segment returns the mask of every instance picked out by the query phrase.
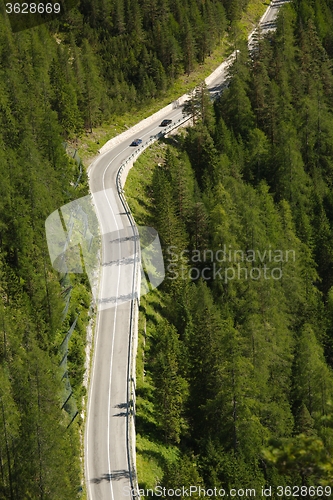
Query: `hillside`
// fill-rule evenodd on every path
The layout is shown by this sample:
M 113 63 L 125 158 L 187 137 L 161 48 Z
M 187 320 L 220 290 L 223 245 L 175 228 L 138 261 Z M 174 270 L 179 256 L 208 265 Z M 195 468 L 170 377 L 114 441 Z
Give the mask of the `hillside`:
M 188 107 L 196 110 L 195 126 L 170 137 L 140 158 L 127 179 L 126 193 L 137 224 L 153 226 L 159 233 L 165 257 L 166 277 L 161 287 L 142 298 L 137 378 L 138 481 L 142 488 L 200 485 L 207 489 L 254 488 L 258 495 L 262 487 L 271 487 L 279 497 L 290 498 L 292 484 L 307 497 L 331 497 L 332 467 L 332 418 L 333 374 L 332 370 L 333 226 L 332 212 L 333 122 L 332 26 L 333 4 L 328 1 L 298 1 L 284 7 L 281 12 L 276 33 L 260 41 L 258 51 L 250 58 L 244 45 L 232 69 L 233 80 L 214 107 L 203 92 L 198 93 L 199 104 Z M 233 497 L 244 498 L 244 491 Z
M 0 284 L 1 292 L 0 315 L 0 500 L 43 499 L 73 499 L 84 495 L 81 458 L 82 400 L 86 393 L 82 385 L 84 369 L 86 333 L 91 296 L 86 275 L 63 275 L 52 269 L 45 237 L 45 221 L 49 215 L 63 205 L 88 193 L 86 174 L 65 150 L 66 143 L 75 146 L 78 138 L 115 115 L 141 106 L 163 95 L 163 91 L 181 74 L 188 73 L 212 51 L 232 20 L 238 19 L 247 2 L 180 2 L 122 1 L 106 2 L 81 2 L 65 16 L 33 28 L 13 33 L 2 3 L 0 9 L 0 158 L 1 179 L 0 216 Z

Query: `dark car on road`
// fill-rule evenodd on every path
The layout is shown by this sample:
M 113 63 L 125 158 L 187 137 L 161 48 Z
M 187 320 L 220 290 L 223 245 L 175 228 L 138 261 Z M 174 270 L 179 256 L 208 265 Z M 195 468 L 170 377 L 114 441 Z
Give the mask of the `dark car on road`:
M 160 126 L 164 127 L 172 123 L 172 120 L 170 119 L 165 119 L 161 122 Z
M 130 145 L 131 146 L 137 146 L 141 144 L 142 143 L 142 139 L 135 139 L 135 141 L 134 139 Z

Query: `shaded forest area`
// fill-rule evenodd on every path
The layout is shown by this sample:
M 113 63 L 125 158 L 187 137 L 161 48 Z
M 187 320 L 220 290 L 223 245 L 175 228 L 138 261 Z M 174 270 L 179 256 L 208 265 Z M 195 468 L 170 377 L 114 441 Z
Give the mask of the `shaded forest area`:
M 153 487 L 156 482 L 166 487 L 198 485 L 208 488 L 257 488 L 282 485 L 318 486 L 320 490 L 303 494 L 307 498 L 319 498 L 333 479 L 333 293 L 333 2 L 328 0 L 298 0 L 281 9 L 276 33 L 264 39 L 259 36 L 259 49 L 250 57 L 244 44 L 231 71 L 233 77 L 228 88 L 213 106 L 202 87 L 188 107 L 196 125 L 166 141 L 168 148 L 158 164 L 142 163 L 134 185 L 129 174 L 127 192 L 137 223 L 155 226 L 161 238 L 166 266 L 166 278 L 160 288 L 141 299 L 141 337 L 138 364 L 137 417 L 139 478 L 147 477 L 144 470 L 156 464 L 164 471 L 151 480 L 141 479 L 141 487 Z M 211 249 L 214 256 L 225 249 L 240 250 L 236 257 L 223 261 L 203 259 L 204 250 Z M 278 268 L 276 278 L 263 274 L 265 266 Z M 255 266 L 261 270 L 261 277 L 247 278 Z M 234 268 L 234 279 L 225 279 L 226 268 Z M 214 274 L 215 264 L 222 269 L 222 275 Z M 269 250 L 282 252 L 273 260 Z M 261 259 L 247 258 L 253 250 Z M 239 264 L 243 270 L 237 274 Z
M 88 193 L 86 175 L 80 176 L 78 165 L 65 154 L 64 143 L 111 116 L 158 95 L 181 73 L 190 71 L 196 61 L 202 61 L 214 46 L 230 21 L 238 17 L 247 2 L 195 1 L 126 1 L 82 2 L 64 18 L 13 35 L 2 2 L 0 8 L 0 277 L 0 500 L 43 499 L 73 499 L 82 495 L 80 415 L 68 429 L 70 418 L 62 407 L 63 400 L 60 364 L 63 352 L 60 347 L 74 322 L 75 329 L 69 342 L 68 375 L 80 413 L 82 409 L 85 335 L 90 301 L 89 285 L 84 275 L 70 276 L 70 283 L 52 269 L 45 238 L 45 220 L 54 210 Z M 66 301 L 71 290 L 71 301 Z
M 14 43 L 22 37 L 33 36 L 37 45 L 45 43 L 44 53 L 46 57 L 40 59 L 39 63 L 44 65 L 48 77 L 45 82 L 53 110 L 57 112 L 59 124 L 67 137 L 73 137 L 106 121 L 113 115 L 118 115 L 153 99 L 160 97 L 179 75 L 190 72 L 210 54 L 232 23 L 240 18 L 243 11 L 247 6 L 249 0 L 209 0 L 202 2 L 195 0 L 182 1 L 178 0 L 82 0 L 77 7 L 41 28 L 29 30 L 29 35 L 23 33 L 13 37 Z M 3 34 L 10 39 L 9 21 Z M 56 40 L 58 47 L 57 52 L 51 41 Z
M 66 155 L 64 144 L 65 131 L 53 103 L 56 98 L 53 83 L 52 67 L 59 63 L 60 51 L 55 40 L 45 26 L 12 36 L 5 17 L 0 15 L 0 168 L 1 174 L 0 193 L 0 409 L 0 500 L 29 499 L 62 499 L 77 498 L 81 486 L 80 445 L 79 427 L 82 423 L 78 415 L 74 424 L 67 429 L 71 419 L 63 407 L 64 398 L 60 367 L 61 357 L 60 347 L 71 325 L 78 318 L 70 343 L 70 352 L 67 358 L 68 376 L 80 411 L 82 403 L 82 379 L 84 368 L 84 350 L 90 293 L 84 276 L 77 275 L 66 281 L 66 291 L 60 280 L 61 276 L 52 269 L 45 237 L 45 220 L 52 212 L 73 199 L 88 194 L 87 181 L 83 171 L 79 184 L 74 186 L 80 175 L 77 163 Z M 69 293 L 72 288 L 70 302 L 66 309 L 64 296 Z

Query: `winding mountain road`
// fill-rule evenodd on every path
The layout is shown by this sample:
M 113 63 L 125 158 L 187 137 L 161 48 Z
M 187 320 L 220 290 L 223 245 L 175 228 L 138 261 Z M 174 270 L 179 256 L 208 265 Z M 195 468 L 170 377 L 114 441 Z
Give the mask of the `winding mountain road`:
M 132 341 L 131 318 L 137 307 L 139 295 L 138 290 L 140 279 L 136 279 L 140 269 L 139 260 L 138 238 L 117 189 L 117 173 L 120 167 L 131 155 L 136 148 L 130 146 L 131 141 L 140 136 L 144 143 L 164 129 L 160 125 L 162 119 L 169 118 L 174 122 L 183 118 L 181 106 L 177 103 L 166 108 L 120 136 L 102 148 L 102 153 L 89 168 L 89 182 L 102 237 L 102 258 L 98 299 L 98 307 L 92 368 L 90 378 L 85 434 L 85 470 L 88 496 L 89 500 L 120 500 L 124 498 L 130 498 L 129 493 L 131 486 L 130 453 L 128 430 L 128 414 L 131 410 L 128 382 L 130 375 L 129 365 L 131 357 Z M 235 57 L 235 53 L 206 80 L 212 97 L 219 93 L 226 79 L 228 67 Z M 274 0 L 261 20 L 261 33 L 272 29 L 279 7 L 286 2 Z M 255 35 L 251 34 L 249 38 L 249 45 L 253 44 Z

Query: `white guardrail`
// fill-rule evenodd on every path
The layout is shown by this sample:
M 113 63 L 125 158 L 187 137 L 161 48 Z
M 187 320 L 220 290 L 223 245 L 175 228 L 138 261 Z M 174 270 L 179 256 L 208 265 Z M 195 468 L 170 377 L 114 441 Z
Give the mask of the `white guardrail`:
M 189 116 L 185 116 L 167 127 L 156 135 L 151 137 L 147 142 L 134 151 L 134 153 L 124 161 L 117 172 L 116 181 L 117 191 L 120 199 L 128 218 L 133 231 L 135 251 L 133 280 L 132 285 L 132 296 L 130 314 L 130 324 L 128 354 L 127 391 L 127 401 L 126 430 L 127 452 L 128 463 L 131 487 L 132 491 L 132 500 L 139 498 L 136 468 L 135 435 L 135 404 L 136 356 L 138 341 L 138 326 L 139 304 L 141 278 L 140 271 L 140 261 L 141 263 L 139 234 L 136 225 L 128 204 L 124 195 L 123 187 L 130 169 L 133 165 L 135 160 L 144 150 L 155 142 L 191 119 Z

